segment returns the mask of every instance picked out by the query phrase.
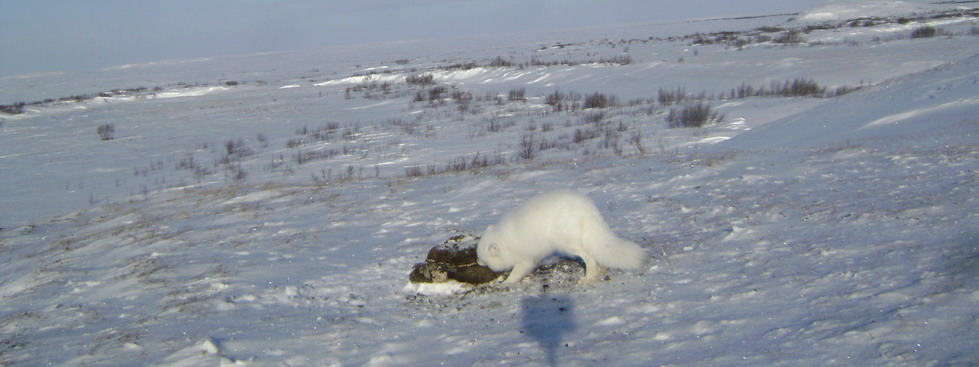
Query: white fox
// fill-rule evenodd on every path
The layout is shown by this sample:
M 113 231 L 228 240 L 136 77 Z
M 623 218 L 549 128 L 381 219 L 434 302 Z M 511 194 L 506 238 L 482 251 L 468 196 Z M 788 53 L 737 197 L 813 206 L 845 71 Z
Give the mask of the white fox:
M 582 282 L 593 282 L 605 271 L 604 267 L 627 269 L 638 269 L 646 264 L 647 256 L 644 250 L 636 243 L 619 238 L 611 231 L 595 205 L 587 196 L 568 190 L 562 189 L 536 196 L 528 200 L 516 210 L 506 215 L 497 223 L 488 227 L 482 236 L 477 246 L 478 263 L 498 272 L 513 268 L 505 282 L 510 283 L 518 282 L 536 268 L 540 261 L 556 252 L 579 257 L 585 262 L 586 274 Z

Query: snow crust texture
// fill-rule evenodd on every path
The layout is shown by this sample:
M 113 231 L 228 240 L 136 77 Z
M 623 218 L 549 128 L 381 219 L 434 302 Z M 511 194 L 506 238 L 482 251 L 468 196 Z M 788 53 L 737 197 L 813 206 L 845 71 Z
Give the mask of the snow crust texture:
M 93 73 L 0 78 L 0 105 L 152 84 L 144 93 L 25 105 L 25 113 L 0 115 L 0 365 L 149 365 L 362 366 L 441 365 L 471 366 L 798 365 L 969 366 L 979 363 L 979 47 L 971 5 L 837 0 L 792 16 L 767 16 L 574 31 L 572 39 L 525 35 L 430 48 L 418 44 L 356 47 L 361 53 L 310 51 L 128 66 Z M 653 258 L 640 270 L 614 270 L 596 284 L 581 285 L 582 268 L 575 260 L 551 258 L 521 282 L 470 287 L 407 285 L 406 276 L 432 246 L 454 235 L 482 230 L 525 198 L 562 187 L 588 194 L 618 236 L 640 244 Z M 739 85 L 770 88 L 798 78 L 827 87 L 819 96 L 736 95 Z M 670 109 L 708 105 L 718 116 L 702 128 L 669 128 Z M 812 27 L 792 43 L 774 42 L 791 29 L 872 14 L 881 18 L 865 27 Z M 911 39 L 910 32 L 927 25 L 942 28 L 942 36 Z M 584 107 L 587 95 L 616 96 L 616 104 Z M 669 103 L 656 97 L 680 87 L 687 102 Z M 96 128 L 112 123 L 116 137 L 101 141 Z M 752 41 L 735 44 L 725 30 Z

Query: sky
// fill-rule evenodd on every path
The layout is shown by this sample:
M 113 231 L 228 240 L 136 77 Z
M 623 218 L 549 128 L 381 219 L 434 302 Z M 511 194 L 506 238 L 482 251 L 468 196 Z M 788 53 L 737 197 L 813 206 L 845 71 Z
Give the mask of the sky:
M 423 40 L 497 33 L 568 29 L 609 25 L 653 23 L 671 20 L 705 18 L 731 14 L 754 15 L 796 12 L 823 2 L 819 0 L 508 0 L 327 0 L 176 0 L 154 1 L 110 0 L 0 0 L 0 76 L 47 72 L 96 70 L 120 65 L 177 59 L 187 59 L 392 41 Z

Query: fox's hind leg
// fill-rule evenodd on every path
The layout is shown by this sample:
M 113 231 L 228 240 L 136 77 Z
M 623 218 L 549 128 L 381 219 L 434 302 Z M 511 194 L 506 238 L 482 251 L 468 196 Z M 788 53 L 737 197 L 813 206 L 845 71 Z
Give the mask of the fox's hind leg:
M 599 280 L 599 278 L 601 275 L 606 273 L 606 268 L 600 265 L 595 259 L 590 256 L 586 255 L 578 255 L 585 263 L 585 277 L 580 281 L 583 283 L 593 283 Z

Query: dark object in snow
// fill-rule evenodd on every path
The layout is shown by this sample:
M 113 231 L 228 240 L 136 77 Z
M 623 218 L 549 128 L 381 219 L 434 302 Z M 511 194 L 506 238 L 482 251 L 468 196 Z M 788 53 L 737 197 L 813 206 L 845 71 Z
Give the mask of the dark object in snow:
M 416 264 L 409 276 L 409 281 L 417 283 L 440 283 L 452 280 L 475 285 L 487 283 L 496 279 L 502 274 L 493 271 L 487 267 L 477 264 L 476 244 L 479 238 L 472 235 L 463 234 L 451 237 L 442 244 L 434 247 L 429 251 L 425 262 Z

